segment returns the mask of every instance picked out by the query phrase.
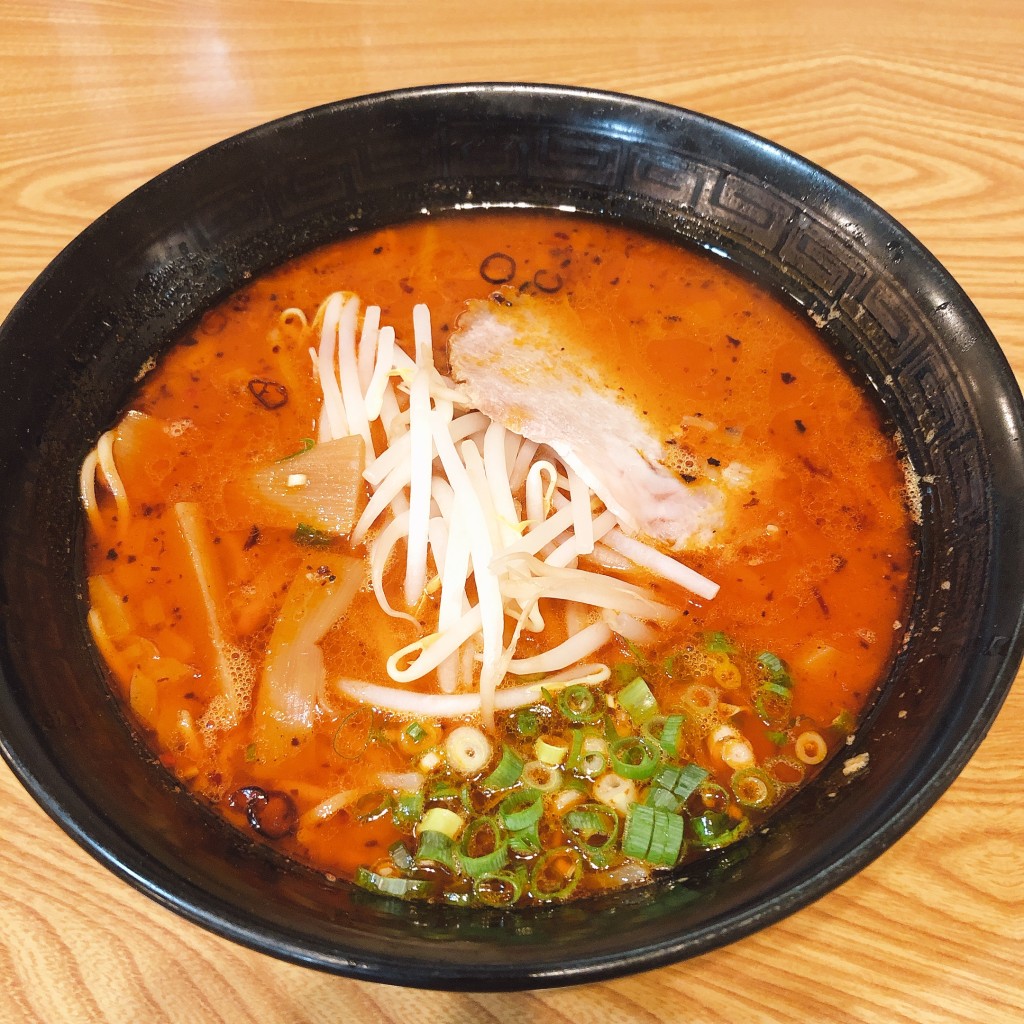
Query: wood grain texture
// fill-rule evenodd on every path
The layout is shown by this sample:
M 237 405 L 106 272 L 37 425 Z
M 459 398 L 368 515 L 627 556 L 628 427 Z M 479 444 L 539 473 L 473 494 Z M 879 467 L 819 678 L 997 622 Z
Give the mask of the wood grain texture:
M 379 89 L 456 80 L 546 81 L 614 89 L 691 107 L 770 137 L 851 182 L 901 221 L 951 270 L 998 336 L 1019 380 L 1024 381 L 1024 73 L 1024 15 L 1018 0 L 864 0 L 854 3 L 739 0 L 568 3 L 530 0 L 500 7 L 464 0 L 348 2 L 213 0 L 200 4 L 134 0 L 4 0 L 0 53 L 0 313 L 4 314 L 58 250 L 105 209 L 158 172 L 196 150 L 267 119 L 316 104 Z M 511 995 L 424 993 L 327 977 L 241 949 L 180 920 L 101 869 L 42 813 L 5 767 L 0 767 L 0 1024 L 130 1022 L 264 1022 L 476 1021 L 527 1024 L 534 1021 L 885 1022 L 1020 1021 L 1024 1014 L 1024 690 L 1020 677 L 996 724 L 960 779 L 911 833 L 849 883 L 793 917 L 726 949 L 642 976 L 576 988 Z

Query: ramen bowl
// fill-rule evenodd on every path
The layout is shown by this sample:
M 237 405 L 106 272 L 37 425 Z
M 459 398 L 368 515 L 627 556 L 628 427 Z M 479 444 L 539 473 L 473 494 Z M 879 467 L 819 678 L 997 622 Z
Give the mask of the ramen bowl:
M 956 282 L 906 230 L 840 180 L 764 140 L 695 113 L 620 95 L 542 86 L 493 84 L 438 87 L 369 96 L 313 109 L 246 132 L 177 165 L 115 206 L 58 255 L 18 304 L 0 330 L 0 456 L 6 496 L 2 530 L 0 740 L 5 758 L 34 798 L 79 844 L 128 883 L 185 917 L 225 937 L 286 960 L 360 979 L 425 987 L 494 990 L 577 983 L 655 967 L 710 950 L 778 920 L 840 884 L 886 849 L 924 814 L 965 765 L 999 710 L 1021 658 L 1024 467 L 1022 398 L 995 340 Z M 84 455 L 116 418 L 144 366 L 203 311 L 265 269 L 350 233 L 461 209 L 519 206 L 577 212 L 715 251 L 811 317 L 901 438 L 901 452 L 921 483 L 920 560 L 898 654 L 850 744 L 753 836 L 650 886 L 563 905 L 509 911 L 402 902 L 339 883 L 245 839 L 187 793 L 139 741 L 112 696 L 86 627 L 77 474 Z

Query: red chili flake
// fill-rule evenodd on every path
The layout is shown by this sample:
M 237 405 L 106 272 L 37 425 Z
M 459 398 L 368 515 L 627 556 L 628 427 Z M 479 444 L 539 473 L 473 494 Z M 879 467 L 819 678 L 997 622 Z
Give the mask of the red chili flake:
M 790 384 L 796 381 L 796 376 L 791 373 L 787 372 L 783 372 L 779 375 L 784 384 Z
M 251 529 L 243 545 L 243 550 L 249 550 L 260 542 L 261 538 L 261 533 L 258 525 L 254 524 Z
M 269 410 L 275 410 L 285 405 L 288 400 L 287 388 L 277 382 L 262 378 L 253 378 L 248 383 L 248 389 L 254 398 L 265 408 Z
M 710 465 L 714 467 L 718 467 L 721 465 L 721 461 L 719 459 L 712 457 L 708 457 L 706 462 Z
M 812 587 L 811 590 L 825 618 L 830 618 L 830 611 L 820 591 L 817 587 Z
M 799 433 L 806 433 L 807 428 L 803 422 L 799 419 L 795 419 L 794 422 L 797 429 Z
M 730 335 L 725 335 L 730 345 L 734 347 L 738 347 L 742 344 L 741 340 Z
M 401 278 L 398 283 L 402 290 L 407 294 L 412 294 L 414 290 L 413 286 L 409 282 L 408 278 Z

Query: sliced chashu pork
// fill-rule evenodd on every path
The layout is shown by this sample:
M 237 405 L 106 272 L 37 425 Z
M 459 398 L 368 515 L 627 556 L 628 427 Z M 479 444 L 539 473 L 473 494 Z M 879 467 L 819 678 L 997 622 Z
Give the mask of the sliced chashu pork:
M 663 443 L 650 432 L 636 406 L 621 392 L 618 380 L 609 380 L 592 352 L 587 351 L 584 332 L 571 308 L 524 296 L 470 302 L 449 341 L 449 360 L 452 377 L 474 406 L 510 430 L 551 447 L 579 475 L 627 530 L 675 551 L 707 544 L 724 520 L 724 496 L 712 483 L 686 484 L 666 466 Z

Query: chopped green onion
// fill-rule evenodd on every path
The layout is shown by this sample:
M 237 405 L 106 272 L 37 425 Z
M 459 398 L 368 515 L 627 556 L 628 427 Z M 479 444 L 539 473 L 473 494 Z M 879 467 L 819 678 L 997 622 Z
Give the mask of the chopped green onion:
M 529 856 L 539 853 L 542 847 L 537 820 L 527 826 L 516 830 L 510 834 L 509 847 L 511 851 L 521 855 Z
M 684 821 L 682 817 L 665 809 L 642 804 L 634 804 L 628 809 L 622 843 L 622 851 L 624 855 L 658 866 L 671 867 L 678 861 L 683 849 L 684 835 Z
M 351 712 L 343 718 L 333 736 L 332 745 L 334 751 L 338 756 L 348 760 L 356 760 L 363 754 L 373 739 L 374 723 L 374 713 L 372 709 L 364 706 Z
M 570 730 L 571 736 L 569 751 L 565 761 L 565 768 L 567 772 L 573 772 L 577 771 L 583 751 L 584 741 L 584 729 L 578 728 Z
M 608 748 L 608 742 L 600 737 L 590 736 L 584 738 L 582 756 L 579 767 L 582 774 L 591 779 L 595 778 L 603 772 L 607 766 L 608 762 L 607 752 Z
M 404 731 L 406 735 L 413 744 L 420 744 L 428 735 L 426 731 L 419 722 L 414 721 L 408 725 Z
M 680 741 L 685 720 L 685 716 L 677 714 L 667 716 L 657 715 L 644 724 L 641 729 L 641 734 L 659 745 L 670 756 L 678 756 L 680 748 Z
M 534 865 L 530 879 L 530 896 L 541 901 L 557 901 L 569 898 L 583 876 L 583 864 L 580 854 L 575 849 L 566 846 L 548 850 L 540 856 Z
M 640 781 L 650 778 L 657 771 L 661 756 L 661 750 L 652 742 L 641 737 L 633 736 L 619 739 L 612 743 L 609 748 L 612 770 L 624 778 Z
M 375 893 L 404 899 L 415 898 L 421 898 L 429 895 L 432 886 L 431 882 L 419 879 L 414 879 L 381 875 L 369 870 L 363 866 L 357 869 L 354 880 L 356 885 Z
M 494 873 L 504 867 L 508 859 L 508 840 L 504 837 L 501 827 L 494 818 L 482 817 L 473 820 L 466 828 L 459 845 L 459 862 L 464 872 L 471 877 Z
M 431 829 L 420 831 L 416 857 L 417 862 L 437 863 L 454 871 L 456 864 L 455 844 L 450 836 L 442 832 Z
M 770 681 L 762 685 L 754 695 L 754 707 L 759 717 L 766 725 L 781 724 L 789 719 L 792 697 L 790 688 L 781 683 Z
M 737 770 L 732 777 L 730 785 L 738 803 L 748 808 L 759 809 L 770 806 L 774 802 L 776 795 L 776 786 L 767 773 L 754 765 Z
M 482 782 L 483 788 L 489 790 L 498 790 L 510 788 L 518 781 L 523 772 L 524 762 L 514 749 L 506 744 L 503 748 L 501 759 L 496 767 Z
M 414 870 L 416 865 L 415 859 L 410 852 L 402 840 L 398 840 L 389 847 L 389 854 L 392 861 L 399 870 L 406 872 Z
M 361 795 L 352 806 L 353 816 L 357 821 L 368 822 L 381 817 L 388 812 L 392 805 L 392 797 L 390 792 L 382 790 L 375 790 Z
M 276 461 L 280 462 L 286 461 L 311 450 L 315 445 L 315 441 L 309 437 L 300 439 L 300 446 L 298 450 L 290 453 Z
M 604 709 L 599 702 L 591 688 L 583 685 L 576 685 L 567 687 L 559 692 L 557 701 L 560 712 L 571 724 L 591 724 L 599 720 L 604 713 Z
M 625 684 L 633 680 L 637 675 L 637 669 L 636 665 L 630 662 L 618 662 L 612 668 L 612 678 L 615 683 Z
M 294 531 L 293 538 L 296 543 L 309 547 L 325 547 L 330 545 L 334 539 L 333 535 L 304 523 L 299 523 Z
M 617 813 L 605 805 L 598 803 L 587 803 L 578 806 L 566 813 L 561 820 L 588 861 L 596 868 L 603 868 L 609 866 L 615 856 L 620 827 L 620 820 Z
M 437 778 L 432 781 L 428 789 L 427 797 L 432 801 L 443 800 L 448 800 L 460 797 L 460 788 L 453 783 L 450 779 L 444 778 Z
M 407 827 L 412 825 L 420 819 L 423 813 L 424 799 L 422 791 L 415 792 L 401 792 L 395 798 L 392 813 L 392 817 L 395 824 L 401 827 Z
M 770 652 L 763 652 L 757 656 L 756 661 L 766 674 L 768 682 L 782 685 L 791 688 L 793 684 L 791 677 L 785 664 L 779 657 Z
M 765 734 L 767 739 L 777 746 L 785 746 L 789 739 L 789 734 L 784 731 L 767 730 Z
M 729 637 L 723 632 L 717 631 L 706 634 L 705 641 L 706 648 L 709 652 L 729 655 L 735 653 L 736 649 Z
M 745 818 L 734 824 L 732 819 L 727 814 L 709 812 L 690 819 L 696 842 L 701 846 L 708 849 L 718 849 L 728 845 L 743 837 L 750 829 L 749 819 Z
M 257 748 L 255 743 L 249 743 L 245 749 L 245 758 L 246 762 L 253 762 L 257 760 Z
M 695 764 L 690 764 L 682 767 L 667 766 L 660 771 L 654 781 L 655 785 L 668 791 L 679 800 L 685 802 L 699 786 L 703 784 L 708 777 L 709 772 Z
M 543 816 L 543 795 L 540 790 L 533 788 L 526 788 L 511 793 L 503 799 L 499 805 L 498 809 L 503 825 L 511 832 L 515 832 L 536 823 Z
M 477 901 L 487 906 L 498 907 L 511 907 L 519 901 L 525 888 L 525 871 L 499 871 L 479 874 L 473 881 L 473 893 Z
M 657 785 L 652 785 L 648 790 L 643 801 L 647 806 L 657 807 L 675 813 L 680 810 L 684 802 L 678 798 L 669 790 Z
M 832 722 L 831 727 L 841 733 L 845 734 L 849 734 L 853 732 L 855 727 L 855 720 L 852 714 L 846 709 L 842 709 Z
M 562 764 L 568 752 L 569 747 L 559 741 L 552 742 L 552 738 L 541 736 L 535 740 L 534 749 L 537 760 L 550 767 L 556 767 Z
M 524 765 L 522 780 L 527 786 L 545 792 L 553 792 L 561 787 L 562 773 L 554 767 L 535 760 Z
M 522 737 L 529 738 L 536 736 L 540 730 L 540 718 L 535 712 L 527 710 L 519 710 L 515 716 L 516 724 L 515 729 Z
M 637 725 L 642 724 L 660 713 L 657 702 L 647 683 L 641 676 L 637 677 L 619 691 L 616 697 L 617 702 Z

